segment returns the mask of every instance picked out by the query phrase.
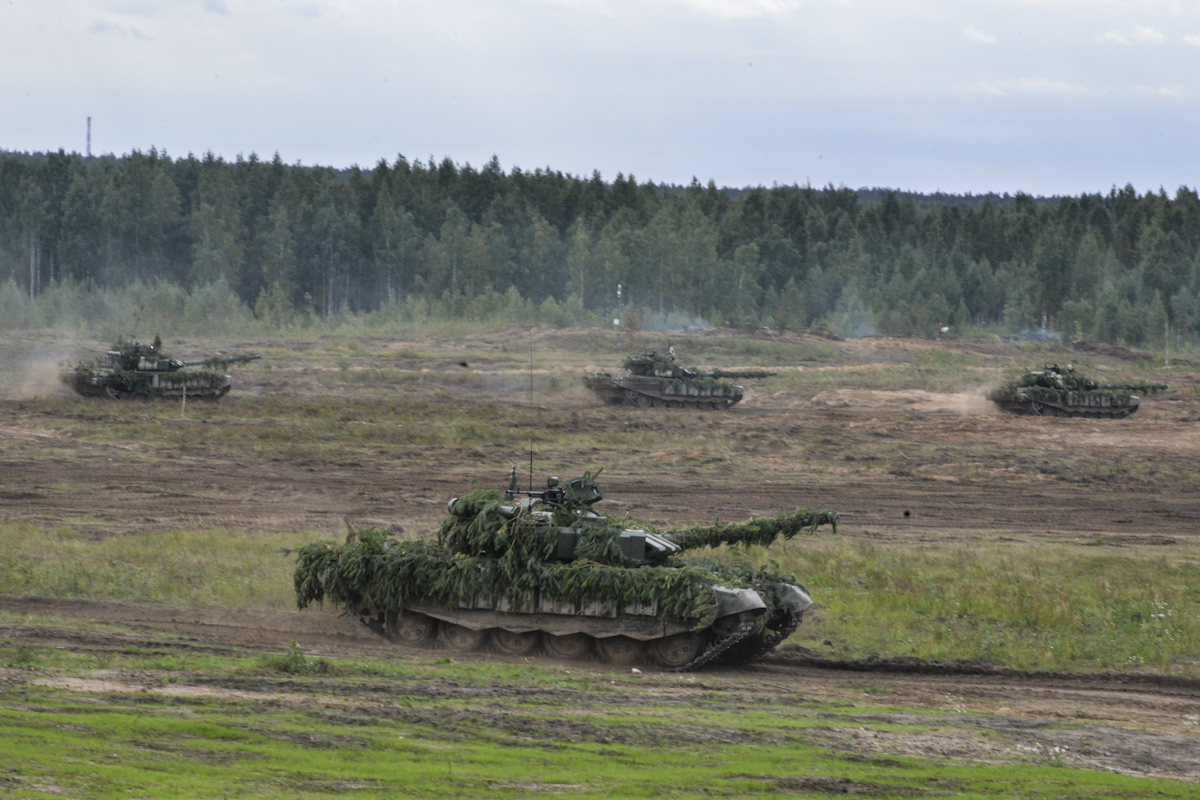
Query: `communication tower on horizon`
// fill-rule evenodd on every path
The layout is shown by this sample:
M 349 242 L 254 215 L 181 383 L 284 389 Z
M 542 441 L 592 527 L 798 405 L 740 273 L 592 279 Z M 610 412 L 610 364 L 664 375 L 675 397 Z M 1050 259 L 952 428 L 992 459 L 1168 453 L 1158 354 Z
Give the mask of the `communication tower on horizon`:
M 86 157 L 91 158 L 91 117 L 87 116 L 86 150 Z

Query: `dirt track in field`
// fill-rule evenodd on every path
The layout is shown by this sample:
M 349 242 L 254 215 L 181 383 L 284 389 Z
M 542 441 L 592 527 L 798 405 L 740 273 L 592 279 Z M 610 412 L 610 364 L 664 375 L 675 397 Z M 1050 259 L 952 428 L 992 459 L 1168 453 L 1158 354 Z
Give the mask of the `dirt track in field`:
M 745 696 L 769 696 L 783 703 L 798 696 L 852 704 L 871 721 L 940 726 L 937 733 L 888 734 L 864 729 L 829 729 L 828 746 L 852 752 L 991 761 L 1022 747 L 1032 759 L 1052 758 L 1056 763 L 1142 775 L 1200 780 L 1200 740 L 1195 723 L 1200 712 L 1200 680 L 1142 676 L 1025 674 L 968 664 L 930 665 L 895 661 L 827 662 L 792 645 L 748 668 L 703 670 L 692 684 L 657 687 L 655 695 L 693 695 L 698 689 L 731 690 Z M 51 616 L 60 621 L 54 627 L 5 624 L 3 638 L 30 646 L 54 646 L 95 653 L 135 647 L 144 652 L 279 651 L 294 640 L 310 655 L 370 655 L 395 658 L 438 658 L 438 651 L 404 650 L 383 641 L 350 620 L 332 613 L 240 610 L 195 611 L 133 604 L 0 596 L 0 612 Z M 329 703 L 328 696 L 306 697 L 293 686 L 286 692 L 266 686 L 248 692 L 246 686 L 170 684 L 150 686 L 121 676 L 99 675 L 94 678 L 34 677 L 35 682 L 74 691 L 112 693 L 166 692 L 174 696 L 225 696 L 295 703 Z M 936 718 L 871 708 L 877 705 L 922 707 L 943 714 Z M 72 630 L 71 620 L 106 624 L 102 630 Z M 570 669 L 614 670 L 602 664 L 570 662 Z M 484 653 L 454 656 L 457 661 L 500 658 Z

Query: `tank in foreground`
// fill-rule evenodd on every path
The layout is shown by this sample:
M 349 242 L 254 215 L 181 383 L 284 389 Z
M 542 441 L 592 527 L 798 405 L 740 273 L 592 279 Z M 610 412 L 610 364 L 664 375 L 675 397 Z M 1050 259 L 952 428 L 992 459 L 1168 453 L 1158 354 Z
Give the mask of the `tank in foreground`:
M 258 355 L 218 356 L 186 361 L 171 358 L 161 351 L 161 339 L 157 336 L 151 345 L 120 340 L 100 359 L 68 368 L 61 375 L 62 381 L 83 396 L 105 396 L 115 399 L 135 397 L 146 398 L 185 398 L 214 400 L 226 395 L 232 386 L 232 376 L 223 373 L 227 365 L 259 359 Z
M 676 363 L 672 346 L 666 356 L 651 352 L 629 357 L 623 362 L 624 374 L 599 374 L 585 378 L 584 385 L 609 405 L 631 405 L 644 408 L 653 407 L 722 409 L 731 407 L 743 398 L 745 389 L 731 380 L 772 377 L 777 373 L 760 370 L 717 370 L 705 371 L 682 367 Z
M 1042 369 L 1026 371 L 1020 378 L 989 393 L 988 398 L 1004 411 L 1015 414 L 1064 417 L 1103 418 L 1114 419 L 1128 417 L 1139 409 L 1142 397 L 1164 391 L 1168 388 L 1165 384 L 1152 384 L 1144 382 L 1124 384 L 1102 384 L 1084 377 L 1070 363 L 1064 368 L 1049 364 Z
M 299 608 L 327 600 L 345 607 L 367 628 L 404 646 L 440 645 L 454 652 L 470 652 L 488 644 L 501 653 L 520 656 L 541 650 L 562 660 L 597 656 L 606 663 L 630 664 L 648 657 L 664 668 L 683 672 L 715 662 L 741 664 L 759 659 L 793 633 L 812 601 L 794 577 L 754 567 L 746 560 L 683 556 L 684 552 L 731 543 L 766 544 L 829 524 L 836 530 L 838 514 L 805 510 L 728 525 L 699 526 L 671 532 L 626 528 L 618 520 L 591 510 L 604 495 L 590 474 L 562 485 L 552 476 L 543 492 L 518 491 L 514 469 L 505 492 L 483 490 L 452 500 L 436 541 L 398 541 L 384 531 L 352 529 L 344 544 L 314 543 L 299 550 L 294 580 Z

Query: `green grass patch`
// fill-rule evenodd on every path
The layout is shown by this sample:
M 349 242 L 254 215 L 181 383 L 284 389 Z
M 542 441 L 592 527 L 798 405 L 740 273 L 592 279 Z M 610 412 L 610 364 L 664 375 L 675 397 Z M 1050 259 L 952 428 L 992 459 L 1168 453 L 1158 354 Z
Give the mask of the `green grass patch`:
M 994 719 L 980 713 L 968 717 L 874 702 L 831 702 L 797 693 L 769 694 L 752 682 L 729 679 L 706 683 L 703 676 L 614 674 L 539 664 L 452 663 L 447 659 L 327 659 L 325 671 L 280 669 L 261 656 L 179 654 L 174 664 L 149 667 L 146 653 L 114 653 L 102 680 L 85 691 L 68 691 L 32 682 L 70 673 L 33 669 L 9 679 L 0 713 L 0 796 L 50 798 L 381 797 L 505 797 L 560 796 L 609 798 L 690 797 L 823 797 L 936 798 L 1193 797 L 1192 784 L 1081 769 L 1049 729 L 1012 729 L 1011 733 L 988 732 Z M 976 757 L 923 756 L 891 752 L 926 734 L 954 740 Z M 845 744 L 865 731 L 884 746 L 864 754 Z M 294 650 L 278 658 L 313 660 Z M 13 649 L 0 644 L 0 660 Z
M 819 605 L 792 640 L 824 654 L 846 658 L 909 656 L 938 660 L 968 659 L 1023 669 L 1066 671 L 1149 670 L 1200 676 L 1200 564 L 1193 558 L 1169 558 L 1129 548 L 1086 548 L 1039 544 L 1034 555 L 1029 545 L 943 546 L 883 545 L 818 536 L 778 544 L 767 554 L 783 568 L 798 575 Z
M 26 523 L 0 524 L 0 592 L 51 597 L 130 601 L 196 608 L 291 608 L 296 605 L 291 586 L 292 562 L 281 549 L 298 547 L 320 537 L 312 533 L 248 533 L 221 529 L 167 532 L 97 538 L 71 527 L 42 528 Z

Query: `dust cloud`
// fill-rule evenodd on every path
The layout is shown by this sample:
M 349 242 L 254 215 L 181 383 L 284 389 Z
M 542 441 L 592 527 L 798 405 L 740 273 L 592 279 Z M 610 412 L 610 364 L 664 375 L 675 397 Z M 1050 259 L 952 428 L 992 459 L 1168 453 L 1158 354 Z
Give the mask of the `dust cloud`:
M 36 349 L 21 356 L 0 356 L 0 399 L 13 400 L 52 399 L 69 397 L 73 392 L 60 380 L 65 354 Z
M 858 408 L 908 410 L 927 412 L 941 412 L 966 416 L 987 415 L 998 413 L 997 409 L 981 392 L 939 393 L 920 390 L 899 390 L 895 391 L 850 389 L 840 389 L 818 393 L 812 400 L 813 405 L 834 408 Z

